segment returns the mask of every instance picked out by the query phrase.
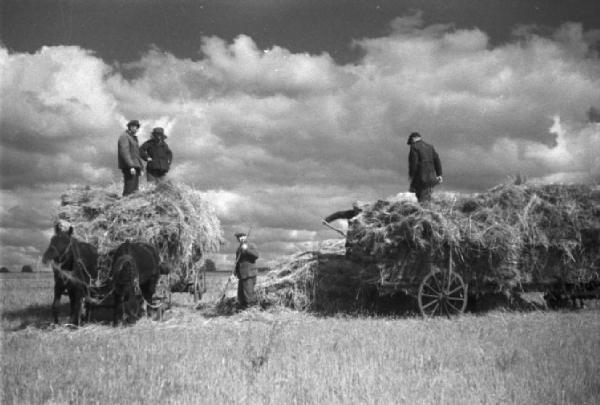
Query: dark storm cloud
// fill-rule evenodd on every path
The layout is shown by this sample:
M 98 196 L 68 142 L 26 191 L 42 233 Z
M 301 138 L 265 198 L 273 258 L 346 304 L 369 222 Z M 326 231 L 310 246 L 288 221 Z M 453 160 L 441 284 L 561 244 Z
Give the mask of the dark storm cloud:
M 3 0 L 3 22 L 0 26 L 1 37 L 8 48 L 20 52 L 34 52 L 44 45 L 75 45 L 96 51 L 101 58 L 109 62 L 136 61 L 153 43 L 181 59 L 198 57 L 200 38 L 215 36 L 230 41 L 241 33 L 251 36 L 262 50 L 277 45 L 296 53 L 308 52 L 312 54 L 328 53 L 339 63 L 353 62 L 364 53 L 362 49 L 349 46 L 349 38 L 378 37 L 384 35 L 390 21 L 415 9 L 422 10 L 427 25 L 452 22 L 458 28 L 482 27 L 489 34 L 493 45 L 509 42 L 513 26 L 534 23 L 538 26 L 544 26 L 546 32 L 567 21 L 580 21 L 587 30 L 598 25 L 598 4 L 596 0 L 549 1 L 545 0 L 518 1 L 490 0 L 483 2 L 468 0 L 456 0 L 440 4 L 440 0 L 356 0 L 350 1 L 328 0 L 256 0 L 250 1 L 216 0 L 151 0 L 137 1 L 105 0 L 99 2 L 48 0 L 43 1 L 19 0 Z
M 600 123 L 600 109 L 594 107 L 590 107 L 590 108 L 588 111 L 588 118 L 590 122 L 599 123 Z
M 49 218 L 48 214 L 30 206 L 17 205 L 7 209 L 0 218 L 0 228 L 19 228 L 42 229 L 46 228 L 49 222 Z
M 39 253 L 43 253 L 43 250 L 47 247 L 49 240 L 44 233 L 36 230 L 17 228 L 3 228 L 0 232 L 0 243 L 4 246 L 17 247 L 26 246 L 33 249 Z
M 50 154 L 59 152 L 62 149 L 64 149 L 64 142 L 68 140 L 69 136 L 67 135 L 53 139 L 48 137 L 43 134 L 32 132 L 19 127 L 18 123 L 2 122 L 0 125 L 0 131 L 2 134 L 0 141 L 0 146 L 24 152 L 33 153 L 39 153 Z

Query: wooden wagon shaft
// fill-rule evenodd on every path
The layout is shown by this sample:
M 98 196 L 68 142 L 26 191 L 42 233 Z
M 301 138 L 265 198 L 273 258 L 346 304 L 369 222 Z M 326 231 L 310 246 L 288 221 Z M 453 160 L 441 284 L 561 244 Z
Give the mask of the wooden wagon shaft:
M 342 231 L 332 226 L 325 221 L 322 221 L 322 224 L 327 227 L 337 232 L 343 236 L 346 237 L 346 234 Z

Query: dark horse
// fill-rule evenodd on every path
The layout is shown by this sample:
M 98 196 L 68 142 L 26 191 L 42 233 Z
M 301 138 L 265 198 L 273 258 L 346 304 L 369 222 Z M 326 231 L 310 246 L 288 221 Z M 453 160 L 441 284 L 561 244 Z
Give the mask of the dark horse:
M 147 243 L 137 242 L 125 242 L 118 247 L 113 255 L 111 275 L 114 285 L 114 304 L 113 323 L 117 324 L 119 317 L 123 315 L 125 303 L 133 303 L 134 309 L 128 314 L 135 318 L 141 316 L 141 307 L 152 304 L 152 300 L 160 274 L 168 274 L 168 268 L 160 262 L 158 253 L 155 247 Z
M 54 288 L 54 299 L 52 305 L 53 322 L 58 323 L 58 305 L 62 294 L 66 291 L 70 299 L 70 308 L 71 324 L 80 325 L 82 314 L 82 304 L 84 299 L 89 293 L 90 280 L 97 277 L 97 270 L 96 265 L 98 256 L 97 250 L 93 245 L 78 240 L 72 236 L 73 228 L 63 230 L 58 223 L 55 227 L 55 235 L 51 238 L 50 243 L 42 258 L 44 264 L 52 263 L 55 283 Z

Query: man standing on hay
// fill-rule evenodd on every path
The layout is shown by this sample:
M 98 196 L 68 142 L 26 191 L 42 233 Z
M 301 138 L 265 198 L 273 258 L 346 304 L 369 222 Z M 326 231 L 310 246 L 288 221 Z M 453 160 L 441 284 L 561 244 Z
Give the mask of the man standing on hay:
M 420 204 L 428 204 L 431 200 L 433 187 L 442 182 L 442 168 L 440 159 L 438 154 L 433 146 L 423 141 L 419 133 L 414 132 L 409 135 L 407 143 L 410 147 L 409 158 L 409 177 L 411 181 L 409 191 L 415 193 Z
M 124 181 L 123 196 L 131 194 L 138 190 L 139 186 L 139 179 L 143 166 L 143 162 L 140 156 L 138 139 L 136 133 L 140 126 L 139 120 L 132 120 L 127 125 L 126 131 L 120 135 L 118 142 L 118 168 L 122 170 Z
M 253 266 L 259 256 L 257 248 L 254 244 L 247 242 L 247 233 L 236 233 L 235 235 L 240 244 L 236 252 L 235 274 L 238 279 L 238 286 L 237 295 L 239 308 L 243 309 L 256 304 L 256 297 L 254 289 L 256 283 L 257 273 L 257 269 Z
M 173 156 L 171 151 L 165 140 L 168 136 L 164 133 L 164 129 L 160 127 L 155 127 L 152 132 L 150 139 L 142 144 L 140 151 L 141 158 L 147 162 L 146 171 L 148 183 L 149 182 L 157 183 L 163 180 L 167 172 L 169 171 Z

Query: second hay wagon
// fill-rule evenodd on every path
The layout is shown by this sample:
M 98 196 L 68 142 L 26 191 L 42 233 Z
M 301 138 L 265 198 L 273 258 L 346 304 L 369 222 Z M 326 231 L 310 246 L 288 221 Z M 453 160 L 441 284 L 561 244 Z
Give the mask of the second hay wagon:
M 597 276 L 600 262 L 587 262 L 581 264 L 594 267 L 586 269 L 589 277 L 573 277 L 565 271 L 564 277 L 556 276 L 549 278 L 523 281 L 509 287 L 503 283 L 478 274 L 472 269 L 465 270 L 460 264 L 461 259 L 454 259 L 452 249 L 448 248 L 444 264 L 430 260 L 416 260 L 411 263 L 399 261 L 398 271 L 391 273 L 383 272 L 376 285 L 381 295 L 392 294 L 400 290 L 416 298 L 420 313 L 425 317 L 458 315 L 465 312 L 470 298 L 503 292 L 508 297 L 516 296 L 522 293 L 537 292 L 542 294 L 548 307 L 556 307 L 564 305 L 576 306 L 586 299 L 600 299 L 600 280 Z M 416 266 L 416 269 L 411 269 L 406 266 Z M 517 266 L 521 263 L 517 262 L 513 266 Z
M 450 193 L 437 196 L 431 203 L 424 206 L 409 200 L 381 200 L 362 206 L 361 212 L 350 220 L 346 241 L 347 254 L 352 260 L 376 270 L 366 271 L 365 282 L 374 282 L 382 293 L 401 290 L 417 298 L 423 315 L 462 313 L 470 296 L 494 293 L 504 293 L 509 296 L 518 293 L 535 291 L 544 293 L 550 305 L 578 299 L 597 298 L 599 294 L 600 274 L 600 190 L 599 186 L 578 184 L 573 185 L 551 184 L 546 185 L 504 184 L 483 193 L 467 194 Z

